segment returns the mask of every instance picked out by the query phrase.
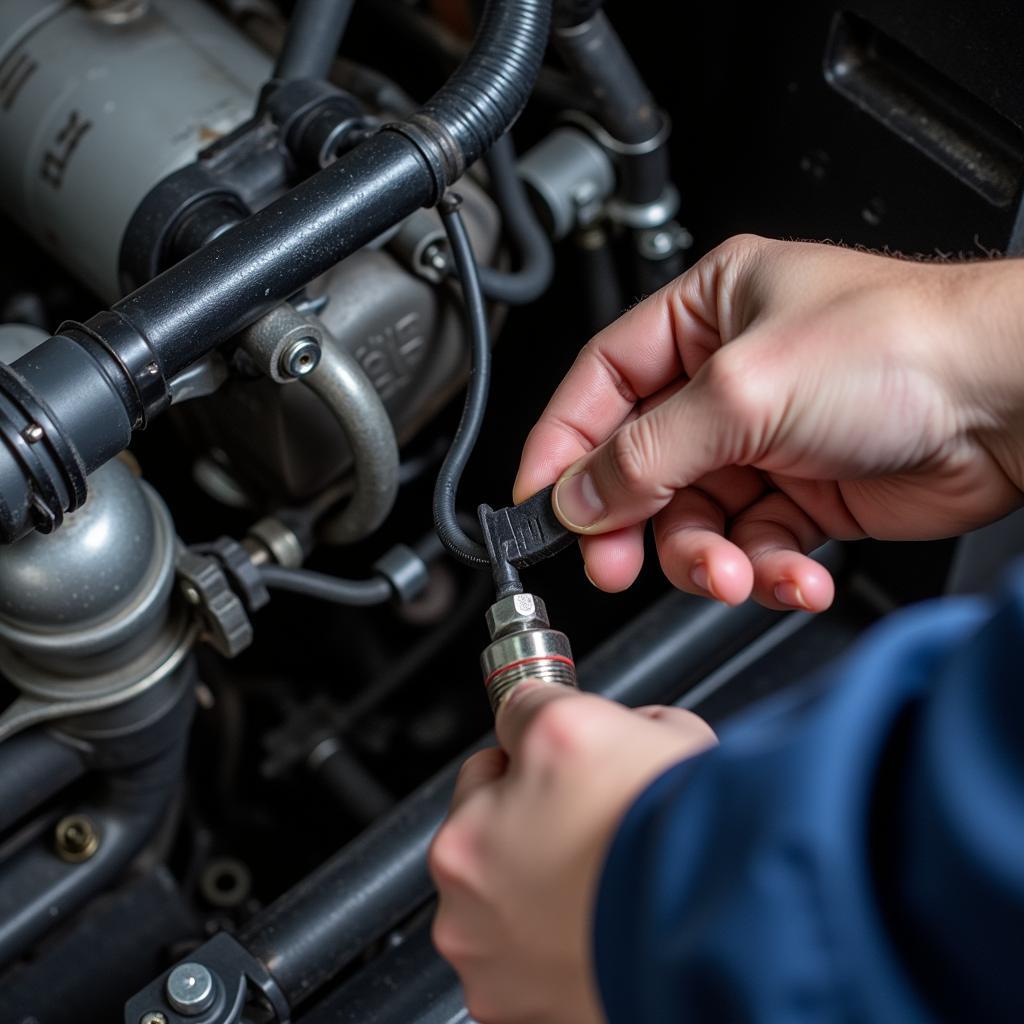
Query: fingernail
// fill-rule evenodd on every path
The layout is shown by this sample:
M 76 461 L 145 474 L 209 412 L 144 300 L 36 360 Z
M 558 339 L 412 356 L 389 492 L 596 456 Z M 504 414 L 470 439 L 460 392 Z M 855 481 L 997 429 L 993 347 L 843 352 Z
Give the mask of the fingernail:
M 588 472 L 580 472 L 560 480 L 553 493 L 553 504 L 559 517 L 568 528 L 578 530 L 590 527 L 604 517 L 606 509 Z
M 711 593 L 709 574 L 705 562 L 699 561 L 693 567 L 690 574 L 691 581 L 701 590 L 707 593 Z
M 583 567 L 585 575 L 590 584 L 596 588 L 600 589 L 590 574 L 589 570 L 585 562 Z
M 783 581 L 776 585 L 774 589 L 774 596 L 779 603 L 794 607 L 807 609 L 808 606 L 800 589 L 797 583 L 790 581 Z

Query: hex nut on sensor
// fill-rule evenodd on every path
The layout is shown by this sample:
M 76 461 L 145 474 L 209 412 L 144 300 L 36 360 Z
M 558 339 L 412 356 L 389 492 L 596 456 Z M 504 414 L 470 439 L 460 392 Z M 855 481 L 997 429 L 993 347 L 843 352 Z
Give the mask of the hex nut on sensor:
M 512 632 L 549 627 L 550 623 L 544 602 L 533 594 L 521 593 L 509 596 L 498 601 L 489 607 L 486 613 L 486 621 L 491 639 L 495 640 Z

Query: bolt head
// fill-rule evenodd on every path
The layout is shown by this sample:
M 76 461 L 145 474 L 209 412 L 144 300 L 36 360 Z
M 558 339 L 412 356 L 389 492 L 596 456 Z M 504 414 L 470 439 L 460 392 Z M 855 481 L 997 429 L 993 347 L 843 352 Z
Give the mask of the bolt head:
M 44 439 L 44 432 L 41 426 L 36 423 L 31 423 L 23 429 L 22 434 L 23 438 L 32 445 Z
M 140 1019 L 139 1024 L 168 1024 L 166 1015 L 158 1011 L 145 1013 Z
M 188 962 L 175 966 L 168 976 L 165 988 L 167 999 L 173 1009 L 179 1013 L 188 1016 L 200 1014 L 211 1006 L 215 997 L 214 978 L 211 972 L 203 965 L 195 962 Z
M 79 863 L 91 858 L 99 847 L 99 835 L 92 821 L 84 815 L 73 814 L 60 819 L 55 828 L 54 837 L 56 852 L 61 859 L 69 863 Z
M 194 606 L 198 606 L 202 600 L 201 594 L 194 585 L 186 583 L 181 586 L 182 593 L 188 603 Z
M 544 602 L 534 595 L 524 593 L 509 596 L 493 604 L 486 613 L 486 620 L 490 635 L 492 640 L 516 632 L 520 632 L 531 629 L 541 629 L 550 627 Z
M 321 356 L 321 350 L 318 341 L 311 337 L 303 337 L 298 339 L 286 348 L 281 357 L 281 370 L 284 375 L 295 378 L 302 377 L 312 372 L 318 366 Z

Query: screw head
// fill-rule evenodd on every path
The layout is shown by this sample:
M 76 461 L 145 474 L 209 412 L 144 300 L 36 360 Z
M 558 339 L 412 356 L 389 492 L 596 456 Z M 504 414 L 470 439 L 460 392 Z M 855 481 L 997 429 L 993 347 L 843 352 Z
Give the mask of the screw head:
M 318 341 L 311 337 L 301 337 L 288 346 L 282 354 L 280 364 L 281 372 L 289 377 L 299 378 L 312 372 L 318 366 L 321 356 L 321 350 Z
M 72 814 L 61 819 L 56 825 L 54 835 L 56 852 L 61 859 L 69 863 L 83 862 L 93 856 L 99 846 L 99 835 L 92 821 L 84 815 Z
M 215 997 L 214 978 L 211 972 L 203 965 L 195 962 L 187 962 L 174 967 L 167 978 L 165 989 L 168 1001 L 173 1009 L 186 1016 L 192 1016 L 202 1013 L 212 1005 Z
M 139 1024 L 168 1024 L 166 1015 L 158 1011 L 145 1013 L 140 1019 Z
M 188 603 L 194 606 L 198 606 L 202 600 L 201 594 L 193 584 L 186 583 L 181 586 L 182 593 Z
M 22 430 L 22 436 L 29 444 L 34 444 L 44 439 L 44 432 L 41 426 L 36 423 L 31 423 Z

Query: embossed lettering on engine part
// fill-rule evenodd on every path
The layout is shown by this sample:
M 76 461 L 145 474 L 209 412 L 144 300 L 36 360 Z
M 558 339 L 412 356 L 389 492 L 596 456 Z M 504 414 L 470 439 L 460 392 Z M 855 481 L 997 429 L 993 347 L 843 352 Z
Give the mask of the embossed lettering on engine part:
M 380 332 L 369 336 L 355 351 L 355 355 L 381 397 L 386 401 L 408 384 L 413 374 L 423 362 L 426 352 L 427 338 L 422 329 L 420 314 L 411 312 Z

